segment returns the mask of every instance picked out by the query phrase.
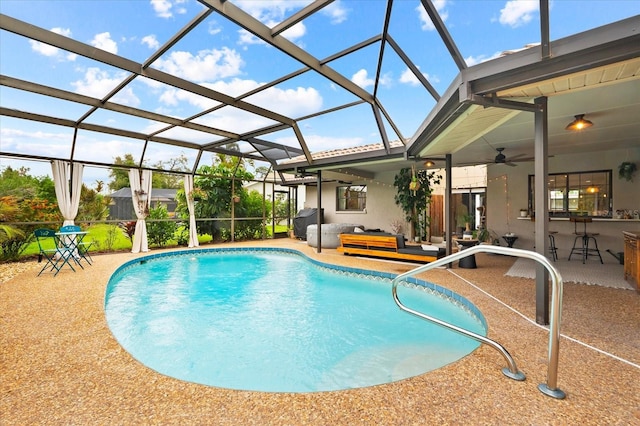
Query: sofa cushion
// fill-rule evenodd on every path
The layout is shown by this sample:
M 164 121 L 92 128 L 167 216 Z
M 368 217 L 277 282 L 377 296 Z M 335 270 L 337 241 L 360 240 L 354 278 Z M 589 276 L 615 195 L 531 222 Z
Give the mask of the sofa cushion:
M 428 251 L 422 250 L 422 248 L 418 246 L 412 246 L 410 247 L 406 247 L 398 250 L 399 253 L 408 254 L 415 254 L 427 256 L 432 256 L 440 258 L 445 256 L 446 252 L 445 248 L 440 248 L 436 251 Z

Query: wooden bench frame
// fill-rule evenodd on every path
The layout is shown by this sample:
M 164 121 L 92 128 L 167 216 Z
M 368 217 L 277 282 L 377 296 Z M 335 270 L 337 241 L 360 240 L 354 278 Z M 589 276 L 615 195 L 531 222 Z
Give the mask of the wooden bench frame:
M 346 255 L 354 254 L 359 255 L 398 259 L 425 262 L 432 262 L 438 259 L 437 255 L 424 254 L 412 253 L 402 253 L 398 251 L 397 238 L 395 235 L 374 235 L 353 233 L 355 234 L 339 234 L 341 245 L 336 250 Z

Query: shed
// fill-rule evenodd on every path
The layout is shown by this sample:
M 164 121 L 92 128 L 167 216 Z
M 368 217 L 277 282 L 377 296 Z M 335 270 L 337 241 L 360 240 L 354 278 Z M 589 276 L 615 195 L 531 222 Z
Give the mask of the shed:
M 132 200 L 131 188 L 125 187 L 109 195 L 111 199 L 109 207 L 109 219 L 116 220 L 136 220 L 136 216 L 134 210 Z M 174 217 L 177 204 L 176 199 L 177 189 L 157 189 L 153 188 L 151 192 L 151 207 L 155 207 L 159 203 L 166 207 L 170 217 Z

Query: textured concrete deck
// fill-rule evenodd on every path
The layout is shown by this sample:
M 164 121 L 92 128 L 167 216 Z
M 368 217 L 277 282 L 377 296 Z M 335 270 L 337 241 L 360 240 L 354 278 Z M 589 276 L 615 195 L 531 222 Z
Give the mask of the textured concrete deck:
M 0 273 L 0 334 L 0 419 L 2 424 L 215 424 L 340 425 L 423 424 L 640 425 L 640 294 L 633 291 L 565 283 L 562 334 L 558 386 L 568 394 L 566 400 L 555 400 L 538 392 L 537 385 L 546 381 L 548 332 L 535 324 L 534 280 L 503 276 L 515 260 L 504 256 L 477 255 L 479 269 L 439 269 L 421 277 L 449 288 L 470 299 L 484 314 L 489 325 L 489 336 L 504 344 L 528 379 L 520 383 L 502 376 L 503 358 L 494 350 L 484 346 L 459 361 L 438 370 L 403 381 L 364 389 L 307 394 L 277 394 L 227 390 L 188 383 L 161 375 L 136 362 L 116 343 L 107 326 L 103 311 L 105 286 L 112 272 L 124 262 L 139 256 L 126 253 L 94 256 L 94 265 L 76 273 L 65 270 L 55 278 L 50 275 L 37 277 L 37 263 L 14 265 L 18 275 Z M 412 265 L 342 256 L 326 248 L 318 255 L 307 244 L 288 239 L 241 245 L 291 247 L 326 262 L 399 273 L 411 269 Z

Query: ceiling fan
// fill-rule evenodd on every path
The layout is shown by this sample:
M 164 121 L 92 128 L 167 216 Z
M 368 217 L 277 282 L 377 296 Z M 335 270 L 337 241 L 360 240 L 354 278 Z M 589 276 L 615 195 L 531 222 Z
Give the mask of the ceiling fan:
M 527 154 L 519 154 L 512 157 L 508 158 L 503 154 L 504 148 L 496 148 L 497 154 L 494 159 L 488 159 L 487 162 L 489 165 L 494 164 L 504 164 L 512 167 L 516 166 L 515 161 L 531 161 L 535 159 L 532 157 L 521 158 Z

